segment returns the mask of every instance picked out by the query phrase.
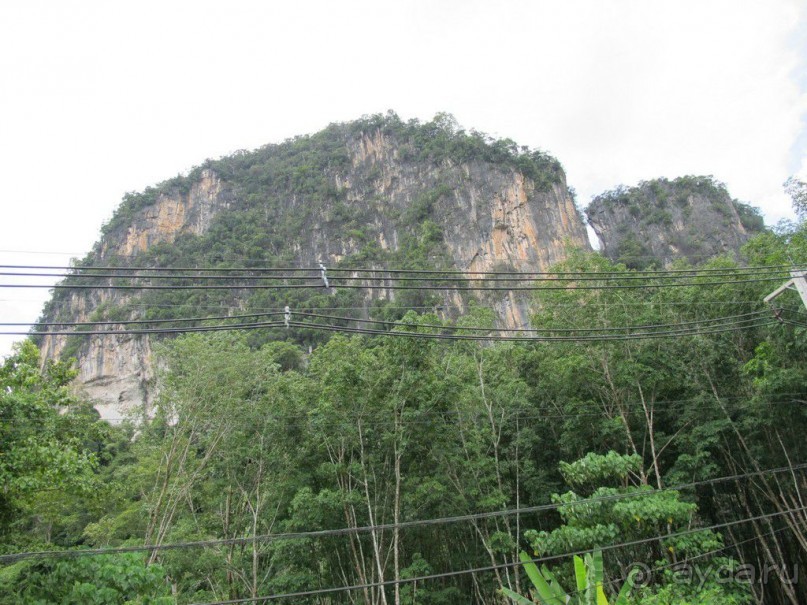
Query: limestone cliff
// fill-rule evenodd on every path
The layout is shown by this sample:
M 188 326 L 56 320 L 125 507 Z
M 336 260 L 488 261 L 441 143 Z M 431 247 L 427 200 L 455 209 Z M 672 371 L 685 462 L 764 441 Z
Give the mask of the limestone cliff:
M 200 172 L 197 180 L 191 183 L 188 191 L 173 189 L 157 193 L 154 203 L 144 208 L 134 216 L 123 232 L 119 232 L 102 240 L 98 254 L 99 260 L 110 258 L 134 256 L 159 243 L 172 242 L 178 235 L 187 233 L 198 235 L 205 232 L 218 212 L 229 207 L 233 198 L 230 190 L 212 170 L 206 169 Z
M 698 263 L 718 254 L 736 254 L 749 237 L 761 231 L 765 227 L 756 209 L 732 199 L 725 187 L 711 178 L 687 176 L 673 180 L 659 179 L 640 183 L 637 187 L 629 188 L 621 187 L 596 197 L 586 210 L 587 219 L 600 240 L 602 253 L 613 260 L 619 260 L 633 267 L 643 267 L 655 263 L 667 266 L 676 259 L 685 258 L 694 263 Z
M 404 123 L 392 114 L 329 127 L 321 133 L 212 161 L 184 176 L 126 199 L 82 266 L 128 265 L 142 267 L 213 266 L 314 266 L 320 259 L 329 266 L 390 267 L 401 266 L 451 268 L 470 272 L 504 268 L 539 271 L 562 259 L 571 248 L 589 248 L 584 225 L 570 195 L 559 163 L 545 153 L 525 151 L 511 142 L 494 141 L 477 133 L 466 134 L 443 117 L 427 124 Z M 209 314 L 213 305 L 220 310 L 272 308 L 303 303 L 302 294 L 270 291 L 231 291 L 203 293 L 96 290 L 59 290 L 46 308 L 43 320 L 97 321 L 103 319 L 174 317 Z M 106 416 L 117 417 L 127 407 L 152 400 L 154 372 L 151 343 L 143 336 L 56 336 L 40 339 L 44 357 L 77 356 L 81 384 Z M 339 301 L 368 306 L 382 302 L 441 304 L 449 316 L 464 311 L 470 299 L 448 291 L 428 293 L 384 289 L 338 293 Z M 495 309 L 502 326 L 525 325 L 529 319 L 526 298 L 507 292 L 483 301 Z
M 78 381 L 89 396 L 97 402 L 96 406 L 104 418 L 118 420 L 136 404 L 151 403 L 153 396 L 154 369 L 149 338 L 130 336 L 117 337 L 95 336 L 76 337 L 71 348 L 69 338 L 64 336 L 43 337 L 40 346 L 43 360 L 76 355 L 79 369 Z M 160 243 L 170 243 L 181 234 L 199 235 L 206 231 L 216 214 L 229 207 L 233 198 L 230 190 L 213 171 L 207 169 L 200 172 L 197 179 L 185 190 L 170 188 L 155 194 L 153 202 L 131 215 L 130 219 L 105 235 L 96 246 L 89 258 L 93 264 L 104 264 L 134 257 Z M 72 291 L 49 305 L 43 318 L 84 322 L 105 319 L 108 309 L 121 309 L 131 302 L 131 295 L 117 291 L 101 289 Z M 125 318 L 134 317 L 136 313 L 126 312 Z M 116 220 L 121 223 L 120 210 Z

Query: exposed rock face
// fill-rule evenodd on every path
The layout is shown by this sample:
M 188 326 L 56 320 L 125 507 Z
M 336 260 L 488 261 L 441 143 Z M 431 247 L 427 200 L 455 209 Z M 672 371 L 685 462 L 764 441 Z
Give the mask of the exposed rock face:
M 478 161 L 459 163 L 446 161 L 433 166 L 403 159 L 399 143 L 378 130 L 360 135 L 347 143 L 351 168 L 347 171 L 333 171 L 333 184 L 344 196 L 344 202 L 351 212 L 362 217 L 362 224 L 383 250 L 398 250 L 402 237 L 413 225 L 402 225 L 402 215 L 416 211 L 416 205 L 424 205 L 422 218 L 434 221 L 439 227 L 455 267 L 472 272 L 492 269 L 496 264 L 541 269 L 563 258 L 569 247 L 589 247 L 584 226 L 563 179 L 540 192 L 533 182 L 515 169 Z M 306 227 L 290 245 L 295 251 L 300 264 L 311 264 L 320 257 L 333 263 L 359 252 L 365 244 L 347 233 L 333 232 L 333 206 L 312 209 L 304 196 L 291 195 L 284 212 L 309 212 Z
M 77 380 L 82 384 L 86 394 L 96 402 L 96 407 L 103 418 L 113 422 L 120 422 L 128 413 L 135 412 L 135 407 L 144 403 L 150 406 L 156 394 L 154 388 L 154 368 L 149 337 L 140 336 L 114 337 L 92 336 L 81 355 Z
M 143 336 L 108 337 L 104 336 L 87 336 L 77 354 L 79 374 L 77 380 L 82 391 L 95 402 L 101 417 L 112 422 L 120 422 L 126 414 L 135 411 L 134 407 L 144 403 L 150 405 L 154 398 L 154 366 L 152 358 L 150 340 Z M 68 304 L 63 308 L 63 312 L 75 313 L 73 321 L 89 321 L 93 316 L 92 309 L 111 302 L 124 305 L 125 298 L 99 289 L 91 294 L 71 294 Z M 69 339 L 64 336 L 44 337 L 41 346 L 42 359 L 61 358 Z
M 406 212 L 423 195 L 434 194 L 430 216 L 439 226 L 456 267 L 468 271 L 490 270 L 498 263 L 542 269 L 563 258 L 569 246 L 588 247 L 585 229 L 564 182 L 555 183 L 545 191 L 537 191 L 534 183 L 514 169 L 474 161 L 460 164 L 446 163 L 429 167 L 399 160 L 396 144 L 377 132 L 362 136 L 349 147 L 355 172 L 380 172 L 380 176 L 370 181 L 352 175 L 345 179 L 337 177 L 336 184 L 347 189 L 347 199 L 354 208 L 365 204 L 371 199 L 382 199 L 387 211 L 376 213 L 377 239 L 382 248 L 397 247 L 400 233 L 393 214 Z M 343 240 L 322 232 L 322 241 L 311 241 L 312 249 L 326 248 L 333 258 L 349 252 Z M 343 247 L 335 254 L 329 249 L 334 245 Z
M 177 192 L 159 193 L 153 204 L 139 211 L 125 227 L 101 240 L 94 255 L 99 265 L 111 258 L 135 256 L 158 243 L 171 242 L 180 234 L 202 234 L 207 230 L 216 215 L 229 207 L 233 199 L 231 191 L 212 170 L 205 169 L 186 193 Z M 77 379 L 84 393 L 94 401 L 103 418 L 116 422 L 136 406 L 145 403 L 150 406 L 154 398 L 154 369 L 149 338 L 144 336 L 109 337 L 105 336 L 88 336 L 76 353 L 79 373 Z M 120 307 L 129 301 L 130 296 L 119 291 L 98 289 L 73 292 L 55 310 L 54 315 L 72 321 L 84 322 L 98 319 L 97 310 L 106 307 Z M 41 351 L 43 360 L 61 357 L 68 344 L 68 336 L 54 336 L 42 338 Z
M 656 262 L 666 267 L 676 259 L 685 258 L 696 264 L 718 254 L 736 253 L 749 238 L 765 227 L 756 209 L 733 200 L 723 185 L 708 177 L 682 177 L 672 181 L 661 179 L 645 182 L 634 188 L 619 188 L 596 197 L 586 210 L 588 221 L 600 240 L 602 253 L 611 259 L 625 262 L 628 266 L 643 267 Z
M 563 259 L 570 248 L 589 248 L 584 224 L 566 187 L 564 175 L 556 163 L 550 178 L 537 182 L 516 165 L 482 158 L 456 160 L 450 155 L 426 162 L 411 141 L 379 128 L 338 130 L 341 142 L 317 171 L 308 169 L 313 160 L 300 156 L 306 170 L 293 167 L 282 174 L 273 163 L 273 148 L 222 160 L 194 173 L 178 186 L 161 188 L 159 192 L 126 208 L 127 216 L 117 216 L 87 261 L 90 266 L 133 257 L 134 266 L 153 248 L 193 236 L 210 238 L 209 247 L 223 245 L 219 233 L 238 217 L 252 216 L 254 230 L 267 234 L 260 246 L 292 260 L 296 266 L 313 266 L 319 259 L 330 265 L 357 257 L 354 266 L 378 266 L 369 252 L 394 253 L 431 230 L 451 268 L 472 272 L 503 268 L 540 271 Z M 85 337 L 79 342 L 60 336 L 42 338 L 43 357 L 58 357 L 66 352 L 77 356 L 81 382 L 88 395 L 97 400 L 104 415 L 114 418 L 131 406 L 154 400 L 152 348 L 147 336 Z M 63 295 L 47 308 L 44 319 L 98 320 L 111 309 L 140 300 L 141 294 L 132 291 L 82 290 Z M 502 326 L 527 325 L 527 301 L 512 292 L 484 300 L 495 308 Z M 461 313 L 468 301 L 456 292 L 443 292 L 444 305 Z M 395 300 L 396 290 L 368 290 L 363 297 L 368 304 L 373 298 Z M 286 179 L 317 178 L 317 187 L 286 183 Z M 137 310 L 126 310 L 125 318 L 139 317 Z M 231 308 L 243 306 L 244 300 L 231 299 Z M 270 183 L 260 190 L 254 183 Z
M 206 231 L 214 217 L 222 210 L 228 208 L 233 198 L 228 188 L 224 186 L 220 178 L 211 169 L 206 169 L 201 172 L 200 179 L 192 184 L 188 193 L 172 192 L 158 194 L 156 202 L 136 215 L 123 234 L 102 240 L 99 257 L 103 259 L 112 256 L 130 257 L 146 250 L 153 245 L 164 242 L 171 242 L 181 233 L 201 234 Z
M 571 248 L 590 249 L 584 225 L 563 179 L 540 191 L 534 182 L 515 169 L 477 161 L 458 163 L 446 162 L 428 167 L 401 159 L 397 143 L 378 131 L 363 135 L 349 144 L 353 174 L 344 179 L 337 176 L 336 184 L 347 189 L 347 200 L 353 208 L 363 207 L 373 216 L 373 226 L 378 244 L 383 248 L 398 248 L 403 228 L 395 218 L 409 211 L 426 197 L 433 198 L 429 216 L 439 227 L 454 266 L 469 273 L 504 268 L 540 271 L 563 259 Z M 321 250 L 333 261 L 356 253 L 355 242 L 335 237 L 319 224 L 313 228 L 314 237 L 307 244 L 309 260 L 316 258 L 314 251 Z M 502 325 L 509 327 L 528 325 L 529 315 L 525 297 L 510 294 L 487 302 L 495 308 Z M 464 310 L 463 300 L 455 296 L 446 298 L 445 304 Z M 383 200 L 384 208 L 379 211 L 366 205 L 368 200 Z M 394 300 L 395 292 L 390 289 L 379 294 Z M 365 174 L 379 174 L 374 180 L 365 178 Z

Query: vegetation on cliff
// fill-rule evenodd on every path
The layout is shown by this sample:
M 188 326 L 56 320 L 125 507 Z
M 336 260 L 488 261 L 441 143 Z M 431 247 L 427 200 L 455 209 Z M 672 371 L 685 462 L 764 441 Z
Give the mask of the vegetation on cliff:
M 697 263 L 718 254 L 736 253 L 748 238 L 764 230 L 764 223 L 758 209 L 732 199 L 724 185 L 709 176 L 685 176 L 670 180 L 662 178 L 642 182 L 636 187 L 619 187 L 595 197 L 586 211 L 588 218 L 604 245 L 604 252 L 610 259 L 622 261 L 633 267 L 640 268 L 656 264 L 669 264 L 673 259 L 684 258 Z
M 153 267 L 278 267 L 316 264 L 317 255 L 328 256 L 324 239 L 340 244 L 332 255 L 338 257 L 335 267 L 370 266 L 421 269 L 455 268 L 447 248 L 442 225 L 454 191 L 469 179 L 458 167 L 475 164 L 483 171 L 505 173 L 513 171 L 528 178 L 538 192 L 546 192 L 565 179 L 560 162 L 543 152 L 531 150 L 507 139 L 495 139 L 477 131 L 461 129 L 451 115 L 439 114 L 430 122 L 406 121 L 391 112 L 341 124 L 333 124 L 320 132 L 213 160 L 144 192 L 127 194 L 111 220 L 102 228 L 102 238 L 88 256 L 76 264 L 77 269 L 95 265 Z M 333 296 L 306 289 L 291 293 L 212 290 L 192 292 L 153 291 L 93 305 L 93 321 L 135 317 L 145 319 L 166 319 L 198 315 L 200 310 L 283 308 L 287 304 L 297 308 L 370 306 L 374 317 L 401 317 L 381 300 L 368 305 L 363 292 L 342 290 Z M 232 194 L 233 204 L 215 216 L 209 228 L 202 233 L 185 233 L 172 240 L 150 246 L 131 257 L 104 250 L 126 239 L 127 231 L 143 211 L 156 204 L 161 196 L 186 196 L 205 170 L 211 170 Z M 352 165 L 363 142 L 380 138 L 389 144 L 390 161 L 404 174 L 411 174 L 413 182 L 404 206 L 392 204 L 380 194 L 388 165 L 373 161 Z M 69 303 L 71 290 L 57 290 L 43 311 L 42 320 L 67 320 L 73 311 Z M 430 306 L 442 302 L 439 294 L 412 290 L 398 294 L 394 307 Z M 393 225 L 397 240 L 394 245 L 381 246 L 380 224 Z M 84 341 L 73 337 L 62 352 L 62 359 L 76 356 Z M 255 334 L 255 345 L 272 337 Z M 307 241 L 321 233 L 322 242 Z M 457 219 L 467 224 L 467 214 Z M 64 284 L 78 283 L 68 278 Z

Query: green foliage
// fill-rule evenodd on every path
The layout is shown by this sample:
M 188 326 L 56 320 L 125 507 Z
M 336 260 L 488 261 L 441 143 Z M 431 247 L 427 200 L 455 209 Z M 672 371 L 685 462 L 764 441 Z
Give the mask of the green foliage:
M 734 203 L 735 207 L 740 219 L 741 223 L 746 230 L 751 233 L 759 233 L 765 230 L 763 217 L 761 215 L 759 209 L 742 203 Z
M 37 562 L 20 566 L 14 586 L 6 586 L 5 596 L 0 596 L 0 603 L 7 604 L 25 602 L 33 605 L 53 603 L 80 603 L 90 605 L 118 605 L 124 603 L 134 605 L 171 605 L 175 602 L 163 568 L 158 565 L 145 566 L 141 556 L 134 554 L 111 555 Z
M 640 241 L 638 237 L 633 233 L 629 233 L 620 239 L 615 255 L 619 262 L 623 263 L 628 267 L 639 270 L 647 268 L 654 264 L 654 259 L 649 248 L 645 242 Z
M 539 447 L 533 428 L 512 432 L 518 416 L 526 411 L 526 386 L 515 376 L 517 349 L 486 351 L 476 346 L 445 348 L 433 341 L 385 339 L 380 341 L 335 337 L 300 365 L 299 349 L 286 343 L 271 343 L 252 351 L 241 336 L 217 335 L 178 338 L 160 352 L 167 370 L 162 380 L 158 417 L 138 440 L 135 478 L 144 472 L 144 480 L 128 480 L 132 499 L 145 488 L 141 515 L 132 515 L 132 505 L 124 500 L 107 509 L 103 518 L 87 527 L 86 534 L 97 541 L 107 530 L 113 541 L 126 539 L 133 522 L 149 541 L 176 541 L 208 536 L 237 536 L 371 524 L 451 514 L 461 510 L 495 510 L 512 505 L 517 475 L 534 482 L 537 476 L 515 452 Z M 341 573 L 346 560 L 352 568 L 372 574 L 378 563 L 373 546 L 392 549 L 391 538 L 360 534 L 354 538 L 257 543 L 244 549 L 212 551 L 202 558 L 191 552 L 162 554 L 159 559 L 185 599 L 214 585 L 216 593 L 248 597 L 255 581 L 259 593 L 302 590 Z M 518 547 L 514 527 L 491 522 L 478 525 L 486 548 L 461 529 L 425 528 L 401 536 L 398 572 L 402 578 L 426 569 L 436 572 L 455 566 L 478 565 L 488 560 L 487 547 L 501 560 L 514 560 Z M 428 603 L 457 603 L 471 586 L 461 581 L 459 585 L 417 585 L 417 600 Z M 442 539 L 462 542 L 466 547 L 446 559 Z M 498 587 L 493 577 L 483 579 L 479 589 L 492 596 Z M 440 323 L 436 317 L 408 314 L 405 322 Z M 391 558 L 379 559 L 387 577 L 395 572 Z M 188 497 L 195 503 L 193 512 L 175 504 Z M 540 489 L 534 495 L 520 494 L 526 503 L 545 496 Z M 502 464 L 490 458 L 490 447 L 502 453 Z M 485 321 L 489 314 L 480 309 L 470 321 Z M 252 574 L 252 550 L 260 563 L 256 575 Z M 509 434 L 504 440 L 496 436 L 503 429 Z
M 539 570 L 527 553 L 520 552 L 521 560 L 527 574 L 535 589 L 533 595 L 538 603 L 545 605 L 609 605 L 609 601 L 605 593 L 602 551 L 596 550 L 582 558 L 578 556 L 573 556 L 576 585 L 576 590 L 569 594 L 563 589 L 560 583 L 545 565 Z M 613 605 L 626 605 L 636 570 L 632 570 L 616 597 Z M 502 588 L 502 593 L 519 605 L 532 605 L 532 601 L 506 588 Z
M 733 584 L 678 585 L 671 574 L 675 563 L 737 564 L 734 559 L 713 554 L 736 542 L 737 559 L 756 561 L 765 547 L 803 565 L 799 543 L 788 530 L 760 538 L 751 524 L 737 524 L 726 538 L 710 530 L 673 536 L 678 531 L 765 514 L 798 501 L 801 474 L 717 483 L 707 489 L 665 490 L 667 486 L 803 461 L 807 415 L 801 402 L 807 378 L 807 353 L 803 328 L 776 324 L 729 332 L 660 339 L 488 344 L 414 338 L 324 338 L 315 331 L 193 335 L 157 346 L 160 394 L 155 417 L 134 430 L 112 430 L 64 388 L 74 372 L 62 363 L 40 370 L 35 348 L 28 343 L 0 370 L 2 411 L 15 419 L 0 425 L 3 482 L 14 488 L 4 504 L 3 548 L 8 552 L 49 547 L 75 548 L 222 538 L 240 539 L 287 532 L 350 528 L 357 532 L 336 536 L 265 540 L 155 553 L 145 568 L 142 559 L 20 563 L 0 568 L 0 593 L 19 603 L 25 590 L 56 590 L 67 602 L 109 598 L 127 589 L 112 577 L 139 577 L 142 599 L 165 597 L 168 577 L 179 604 L 407 578 L 498 565 L 500 571 L 407 584 L 399 590 L 400 601 L 449 605 L 501 602 L 501 588 L 524 593 L 529 580 L 520 564 L 520 550 L 558 554 L 604 548 L 603 566 L 581 564 L 538 570 L 548 587 L 576 586 L 581 595 L 599 576 L 608 595 L 633 562 L 650 566 L 654 581 L 631 592 L 629 603 L 748 603 L 749 587 Z M 713 287 L 538 290 L 531 324 L 549 333 L 557 329 L 678 324 L 762 310 L 770 284 L 753 282 Z M 444 266 L 441 234 L 427 207 L 422 222 L 401 231 L 401 249 L 394 253 L 370 248 L 367 258 L 384 258 L 413 267 Z M 797 225 L 752 239 L 744 251 L 751 264 L 807 262 L 804 228 Z M 410 298 L 375 305 L 370 313 L 398 331 L 411 331 L 397 319 L 433 333 L 449 330 L 435 314 L 403 314 L 395 307 L 415 301 L 439 302 L 415 290 Z M 170 293 L 151 299 L 150 317 L 199 314 L 196 305 L 232 305 L 231 295 Z M 552 270 L 609 274 L 607 285 L 633 285 L 634 271 L 594 254 L 576 253 Z M 366 526 L 531 507 L 553 501 L 555 510 L 373 532 L 357 530 Z M 314 293 L 293 300 L 314 309 L 350 305 L 352 293 Z M 160 249 L 152 259 L 193 258 L 199 240 L 181 237 L 176 250 Z M 478 303 L 456 325 L 495 326 L 493 310 Z M 380 589 L 328 596 L 331 603 L 382 602 Z M 249 312 L 284 302 L 270 290 L 246 301 Z M 766 600 L 783 601 L 782 585 L 774 578 L 764 588 Z M 237 264 L 226 248 L 207 241 L 222 265 Z M 737 264 L 719 257 L 705 266 L 732 274 Z M 119 307 L 101 307 L 97 317 L 122 317 Z M 335 221 L 359 220 L 339 207 Z M 261 220 L 261 208 L 244 211 L 249 220 Z M 395 602 L 395 588 L 385 588 L 386 602 Z M 78 599 L 71 592 L 76 585 L 90 592 Z M 634 540 L 643 543 L 615 549 L 611 545 Z M 244 226 L 245 241 L 260 235 Z M 67 578 L 56 586 L 48 577 Z M 666 210 L 678 204 L 670 195 Z
M 807 216 L 807 183 L 801 180 L 791 176 L 784 184 L 785 190 L 791 198 L 794 210 L 799 218 L 803 221 Z
M 592 218 L 604 212 L 606 225 L 613 221 L 616 228 L 608 255 L 633 268 L 646 268 L 654 262 L 669 262 L 671 256 L 702 260 L 722 250 L 713 243 L 722 233 L 736 231 L 741 241 L 748 235 L 764 232 L 764 223 L 758 209 L 732 199 L 724 185 L 711 177 L 686 176 L 671 180 L 664 178 L 641 182 L 635 187 L 621 186 L 597 196 L 589 206 L 588 213 Z
M 562 463 L 562 472 L 570 483 L 578 485 L 599 481 L 622 483 L 622 488 L 597 487 L 586 497 L 594 502 L 581 499 L 574 491 L 554 496 L 553 501 L 563 504 L 558 510 L 563 521 L 561 526 L 551 531 L 528 530 L 525 535 L 536 555 L 568 553 L 621 542 L 641 542 L 642 538 L 649 537 L 648 542 L 620 548 L 621 553 L 613 556 L 639 562 L 656 559 L 655 566 L 660 570 L 674 567 L 673 563 L 692 557 L 705 565 L 704 556 L 720 551 L 723 545 L 720 536 L 708 530 L 677 536 L 671 534 L 690 530 L 695 521 L 697 505 L 680 500 L 680 494 L 674 491 L 656 491 L 645 485 L 629 485 L 625 483 L 629 476 L 639 476 L 641 459 L 636 456 L 620 456 L 613 451 L 604 456 L 589 455 L 571 464 Z M 575 600 L 567 596 L 557 602 L 608 603 L 604 594 L 595 601 L 592 586 L 603 587 L 602 556 L 596 549 L 593 558 L 587 558 L 584 572 L 582 562 L 575 561 L 578 593 Z M 643 597 L 637 603 L 662 603 L 673 594 L 679 600 L 690 594 L 690 588 L 675 582 L 676 578 L 660 571 L 653 586 L 642 590 Z M 723 585 L 711 577 L 709 586 L 702 588 L 710 590 L 715 603 L 746 603 L 751 597 L 747 586 L 737 583 Z M 626 604 L 635 568 L 628 576 L 616 602 Z M 554 603 L 546 586 L 536 585 L 540 603 Z M 722 565 L 737 566 L 737 562 L 727 558 L 713 557 L 711 563 L 717 562 Z M 551 573 L 544 567 L 539 575 L 550 584 Z M 527 566 L 531 558 L 524 553 L 522 558 Z M 532 580 L 539 572 L 535 568 L 529 575 Z M 592 578 L 591 569 L 597 570 Z
M 97 458 L 87 447 L 87 441 L 93 434 L 94 411 L 69 395 L 66 385 L 76 374 L 67 365 L 57 362 L 50 362 L 40 371 L 38 350 L 32 342 L 24 340 L 4 362 L 0 370 L 0 481 L 3 487 L 0 497 L 0 533 L 12 532 L 12 519 L 25 510 L 34 510 L 47 517 L 47 499 L 40 496 L 43 490 L 65 491 L 78 494 L 86 492 L 93 487 L 93 472 L 97 464 Z
M 599 484 L 612 478 L 623 484 L 631 474 L 635 477 L 639 473 L 642 463 L 641 457 L 635 454 L 628 456 L 622 456 L 613 451 L 609 451 L 606 455 L 599 455 L 592 452 L 581 459 L 571 463 L 561 462 L 559 467 L 565 481 L 570 485 L 579 487 L 594 484 Z

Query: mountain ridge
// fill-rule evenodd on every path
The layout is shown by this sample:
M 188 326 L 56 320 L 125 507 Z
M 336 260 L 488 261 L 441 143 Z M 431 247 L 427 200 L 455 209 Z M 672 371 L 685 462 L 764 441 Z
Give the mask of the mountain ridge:
M 181 176 L 138 194 L 127 194 L 90 254 L 76 268 L 102 265 L 154 267 L 199 266 L 314 266 L 321 261 L 330 266 L 352 266 L 449 269 L 470 272 L 496 269 L 545 270 L 565 257 L 570 248 L 590 249 L 585 227 L 569 191 L 559 161 L 544 153 L 460 129 L 450 116 L 442 114 L 429 123 L 403 122 L 394 113 L 331 126 L 319 133 L 209 161 Z M 453 291 L 400 291 L 390 288 L 335 293 L 271 291 L 140 292 L 59 290 L 43 312 L 42 321 L 74 320 L 169 319 L 199 315 L 199 309 L 215 306 L 230 312 L 272 308 L 337 305 L 363 308 L 362 316 L 392 313 L 383 307 L 438 305 L 446 318 L 465 313 L 474 299 L 494 309 L 500 325 L 511 327 L 529 325 L 529 308 L 525 297 L 512 292 L 479 297 Z M 39 340 L 43 358 L 77 357 L 81 384 L 108 411 L 153 401 L 153 372 L 150 340 L 142 337 L 76 336 L 46 336 Z M 271 339 L 278 336 L 268 330 L 254 339 Z
M 457 271 L 468 280 L 483 271 L 545 271 L 575 250 L 591 251 L 582 213 L 576 206 L 561 164 L 548 154 L 461 128 L 449 114 L 439 114 L 430 122 L 404 121 L 390 113 L 330 126 L 320 132 L 207 161 L 193 170 L 138 193 L 127 194 L 88 256 L 76 264 L 76 272 L 96 266 L 125 267 L 311 267 L 315 266 L 445 270 Z M 58 289 L 46 306 L 39 322 L 72 321 L 170 320 L 205 315 L 205 309 L 216 315 L 290 308 L 350 307 L 362 318 L 399 319 L 406 307 L 439 309 L 442 319 L 456 318 L 477 303 L 493 309 L 498 327 L 528 327 L 532 311 L 527 294 L 517 291 L 474 293 L 468 291 L 380 288 L 359 279 L 360 289 L 313 290 L 231 289 L 182 291 L 170 290 Z M 681 255 L 668 243 L 681 219 L 656 221 L 662 196 L 683 200 L 690 213 L 715 212 L 712 206 L 733 203 L 725 189 L 707 177 L 683 177 L 674 181 L 657 180 L 599 195 L 585 213 L 603 243 L 603 253 L 614 260 L 624 256 L 625 235 L 642 241 L 661 264 Z M 80 383 L 106 417 L 153 402 L 155 378 L 151 338 L 144 336 L 58 336 L 38 337 L 43 360 L 76 357 Z M 269 340 L 291 338 L 312 347 L 326 338 L 311 331 L 264 329 L 250 334 L 253 347 Z M 747 237 L 735 210 L 734 223 L 722 225 L 727 245 L 707 249 L 710 255 L 737 250 Z M 706 219 L 695 230 L 714 233 L 713 225 Z M 97 279 L 98 286 L 120 283 L 120 278 Z M 64 286 L 80 281 L 70 276 Z M 748 210 L 746 218 L 759 218 Z

